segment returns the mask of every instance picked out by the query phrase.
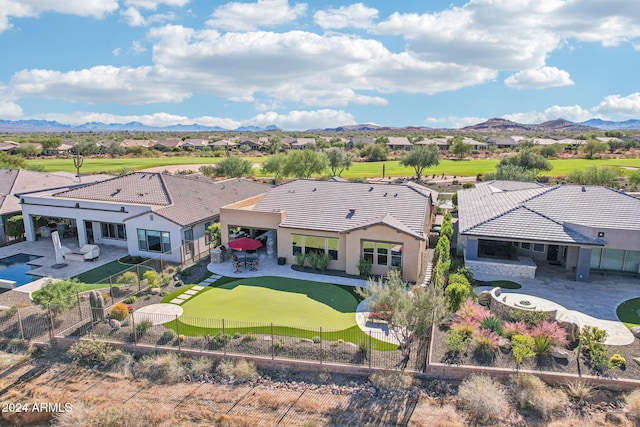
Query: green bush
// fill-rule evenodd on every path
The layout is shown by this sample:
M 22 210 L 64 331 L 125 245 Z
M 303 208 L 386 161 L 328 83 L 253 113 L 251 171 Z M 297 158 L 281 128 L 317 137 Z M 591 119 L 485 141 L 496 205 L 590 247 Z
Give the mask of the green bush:
M 295 255 L 295 261 L 298 267 L 302 268 L 303 266 L 304 268 L 305 261 L 307 257 L 305 253 L 300 252 L 296 254 Z
M 364 277 L 368 277 L 370 273 L 372 267 L 372 263 L 361 256 L 357 264 L 357 268 L 359 272 L 359 275 Z
M 111 308 L 110 313 L 110 318 L 115 320 L 122 321 L 128 317 L 129 313 L 129 311 L 127 305 L 123 303 L 118 303 Z
M 144 319 L 136 324 L 136 333 L 138 338 L 146 334 L 149 329 L 150 329 L 152 325 L 151 321 Z
M 250 342 L 258 340 L 255 334 L 248 334 L 244 336 L 243 336 L 241 341 L 244 342 Z
M 147 280 L 149 288 L 154 288 L 159 287 L 159 278 L 158 273 L 153 270 L 148 270 L 143 273 L 143 278 Z
M 171 341 L 175 338 L 175 334 L 176 335 L 174 331 L 170 329 L 168 329 L 164 331 L 161 337 L 161 341 L 165 343 L 167 343 Z
M 221 331 L 214 335 L 211 339 L 211 343 L 216 347 L 222 347 L 228 343 L 231 339 L 231 336 L 227 334 L 223 334 Z
M 123 300 L 124 303 L 129 305 L 134 304 L 136 303 L 138 298 L 135 296 L 129 296 Z
M 127 271 L 121 275 L 116 279 L 116 283 L 126 285 L 133 285 L 137 286 L 139 283 L 138 275 L 135 272 L 131 271 Z
M 445 344 L 448 350 L 456 354 L 457 354 L 465 350 L 469 342 L 469 337 L 465 332 L 455 329 L 451 329 L 447 332 L 447 336 L 445 338 Z
M 93 366 L 97 364 L 103 366 L 111 366 L 118 362 L 118 361 L 124 354 L 121 350 L 115 349 L 109 344 L 105 342 L 93 339 L 89 340 L 82 340 L 75 343 L 70 347 L 69 352 L 74 358 L 75 362 L 88 366 Z
M 186 370 L 181 362 L 179 357 L 176 354 L 170 353 L 168 354 L 162 354 L 154 356 L 146 356 L 141 359 L 135 364 L 133 372 L 135 377 L 140 378 L 144 378 L 157 383 L 164 384 L 174 384 L 183 381 L 186 374 Z
M 318 336 L 314 336 L 312 339 L 313 343 L 318 344 L 321 342 L 321 338 Z
M 503 321 L 495 316 L 490 316 L 480 320 L 480 324 L 482 328 L 492 331 L 499 335 L 502 335 L 503 329 Z
M 449 284 L 445 289 L 445 298 L 447 309 L 451 312 L 456 312 L 460 307 L 463 302 L 469 297 L 471 293 L 471 289 L 468 285 L 461 283 L 454 282 Z
M 518 366 L 526 360 L 536 355 L 535 350 L 535 342 L 533 338 L 529 336 L 516 334 L 512 336 L 511 340 L 512 350 L 513 355 Z

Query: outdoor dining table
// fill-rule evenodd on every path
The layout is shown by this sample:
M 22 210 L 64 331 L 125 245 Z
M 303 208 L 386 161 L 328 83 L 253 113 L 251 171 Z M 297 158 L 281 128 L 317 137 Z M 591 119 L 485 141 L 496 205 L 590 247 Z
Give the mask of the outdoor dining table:
M 247 266 L 251 266 L 253 262 L 257 260 L 257 257 L 254 257 L 244 256 L 242 257 L 238 257 L 236 261 L 241 266 L 246 269 Z

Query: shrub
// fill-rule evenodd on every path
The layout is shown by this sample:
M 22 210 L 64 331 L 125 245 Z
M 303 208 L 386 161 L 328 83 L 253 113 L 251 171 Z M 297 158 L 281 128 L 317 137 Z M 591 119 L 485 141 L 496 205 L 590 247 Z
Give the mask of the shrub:
M 190 364 L 189 372 L 194 375 L 202 375 L 210 372 L 212 368 L 212 360 L 204 356 L 193 359 L 191 359 Z
M 171 353 L 167 354 L 162 354 L 154 356 L 145 356 L 137 362 L 134 368 L 134 375 L 138 378 L 144 378 L 156 383 L 165 384 L 173 384 L 183 381 L 186 371 L 179 358 L 176 354 Z
M 110 313 L 110 318 L 115 320 L 122 321 L 127 318 L 128 314 L 129 316 L 129 311 L 127 305 L 123 303 L 118 303 L 111 308 Z
M 155 288 L 160 286 L 158 273 L 156 271 L 152 270 L 148 270 L 143 273 L 143 278 L 147 280 L 149 288 Z
M 361 256 L 357 264 L 357 268 L 359 272 L 359 275 L 364 277 L 368 277 L 370 273 L 372 267 L 372 263 L 368 260 Z
M 241 337 L 243 335 L 238 332 L 235 332 L 232 337 L 233 339 L 237 339 Z
M 116 283 L 120 284 L 129 285 L 133 285 L 137 286 L 139 283 L 138 275 L 134 272 L 132 271 L 128 271 L 119 276 L 116 280 Z
M 321 271 L 326 271 L 328 268 L 331 262 L 331 257 L 327 254 L 320 254 L 318 257 L 318 269 Z
M 524 321 L 519 321 L 517 322 L 505 322 L 503 326 L 503 330 L 504 336 L 510 338 L 516 335 L 527 335 L 530 333 L 529 328 Z
M 258 340 L 255 334 L 248 334 L 244 336 L 243 336 L 241 340 L 241 342 L 250 342 Z
M 487 376 L 474 374 L 468 377 L 460 384 L 458 392 L 458 405 L 475 421 L 481 423 L 497 423 L 509 413 L 509 405 L 505 388 L 498 382 Z
M 640 389 L 635 390 L 625 397 L 625 404 L 626 402 L 625 408 L 628 412 L 627 414 L 629 418 L 637 421 L 640 420 Z
M 389 305 L 384 303 L 373 302 L 370 308 L 369 319 L 383 321 L 387 322 L 391 320 L 395 312 L 395 309 Z
M 539 323 L 547 320 L 547 315 L 542 311 L 521 310 L 517 309 L 513 309 L 509 311 L 509 316 L 513 322 L 523 322 L 531 328 Z
M 178 338 L 180 342 L 184 342 L 185 338 L 185 335 L 181 334 L 180 334 Z
M 525 335 L 517 334 L 512 336 L 511 341 L 513 355 L 517 364 L 518 365 L 522 364 L 525 360 L 531 358 L 536 355 L 535 348 L 535 341 L 532 337 Z
M 460 307 L 456 314 L 462 319 L 469 320 L 473 320 L 479 322 L 483 319 L 490 316 L 491 314 L 487 309 L 476 303 L 472 299 L 467 299 Z
M 495 333 L 491 331 L 484 329 L 478 329 L 474 334 L 472 338 L 472 344 L 477 355 L 483 357 L 493 357 L 495 354 L 495 352 L 498 348 L 498 344 L 499 336 Z
M 614 368 L 621 368 L 625 366 L 626 364 L 626 359 L 622 356 L 621 355 L 616 353 L 616 354 L 612 355 L 610 359 L 610 365 Z
M 596 327 L 585 325 L 582 329 L 580 335 L 580 341 L 583 348 L 587 350 L 595 346 L 604 344 L 607 336 L 606 330 L 600 329 Z
M 152 324 L 152 322 L 146 319 L 142 320 L 136 324 L 136 332 L 138 339 L 142 336 L 147 333 L 147 331 L 151 328 Z
M 449 275 L 448 282 L 448 284 L 457 283 L 465 284 L 466 285 L 470 287 L 471 287 L 471 283 L 465 274 L 457 272 Z
M 543 336 L 548 337 L 551 341 L 552 345 L 556 345 L 564 347 L 568 346 L 567 334 L 566 330 L 559 326 L 557 322 L 553 321 L 543 321 L 538 324 L 531 329 L 531 335 L 534 339 L 538 336 Z
M 445 344 L 448 350 L 456 354 L 464 351 L 469 341 L 469 335 L 465 332 L 455 329 L 450 329 L 447 333 L 445 340 Z
M 277 350 L 281 350 L 284 349 L 285 345 L 285 341 L 283 339 L 279 339 L 273 343 L 273 348 Z
M 463 319 L 459 319 L 452 324 L 450 329 L 455 332 L 464 335 L 469 340 L 476 331 L 479 327 L 479 322 L 474 320 Z
M 387 371 L 376 371 L 368 378 L 373 386 L 380 389 L 395 390 L 402 390 L 410 388 L 413 384 L 413 377 L 405 372 L 393 370 Z
M 543 335 L 537 335 L 533 337 L 534 343 L 534 351 L 536 355 L 540 357 L 549 353 L 550 353 L 551 349 L 553 346 L 553 342 L 550 337 Z
M 489 330 L 496 333 L 497 335 L 501 335 L 503 331 L 503 324 L 502 320 L 494 316 L 490 316 L 485 318 L 480 321 L 480 326 L 484 329 Z
M 471 289 L 469 285 L 462 283 L 454 282 L 452 284 L 450 280 L 450 284 L 445 288 L 445 298 L 447 309 L 452 312 L 454 312 L 458 310 L 463 302 L 468 299 L 471 293 Z
M 593 390 L 591 386 L 583 379 L 579 379 L 572 382 L 567 383 L 567 391 L 570 397 L 579 402 L 581 402 L 593 395 Z
M 228 343 L 231 339 L 231 336 L 227 334 L 223 334 L 221 331 L 211 338 L 211 340 L 212 344 L 216 347 L 222 347 Z
M 97 364 L 103 366 L 110 366 L 115 364 L 124 354 L 121 350 L 115 349 L 109 344 L 105 342 L 93 339 L 89 340 L 82 340 L 75 343 L 69 348 L 69 353 L 74 356 L 74 361 L 82 365 L 93 366 Z
M 137 297 L 135 296 L 129 296 L 123 300 L 123 303 L 128 305 L 135 304 L 137 301 Z
M 587 363 L 595 374 L 600 375 L 604 374 L 611 368 L 610 361 L 608 354 L 608 349 L 606 345 L 602 344 L 596 344 L 591 347 L 588 351 L 588 358 Z
M 319 336 L 316 336 L 312 337 L 312 339 L 313 343 L 318 344 L 321 342 L 321 338 Z
M 222 360 L 216 368 L 216 372 L 220 375 L 228 379 L 247 380 L 251 380 L 257 378 L 258 374 L 254 363 L 246 360 L 239 360 L 235 362 L 231 360 Z
M 302 268 L 304 266 L 306 258 L 306 254 L 305 254 L 301 252 L 296 254 L 295 255 L 295 261 L 298 267 Z
M 515 374 L 510 379 L 510 391 L 515 403 L 519 408 L 532 410 L 546 420 L 564 411 L 568 404 L 568 399 L 565 393 L 560 390 L 556 390 L 552 389 L 536 376 L 529 374 Z
M 175 338 L 175 333 L 173 330 L 169 329 L 168 329 L 164 331 L 161 337 L 161 341 L 165 343 L 167 343 L 171 341 Z
M 311 266 L 313 270 L 319 270 L 320 260 L 321 254 L 315 251 L 313 251 L 309 253 L 308 258 L 309 265 Z

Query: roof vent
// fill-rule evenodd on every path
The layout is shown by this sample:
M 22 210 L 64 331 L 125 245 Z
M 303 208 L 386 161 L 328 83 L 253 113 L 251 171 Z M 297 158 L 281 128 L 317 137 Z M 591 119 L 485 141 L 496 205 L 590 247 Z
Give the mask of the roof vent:
M 582 188 L 582 192 L 586 192 L 586 190 L 587 192 L 586 187 L 583 186 Z
M 317 190 L 318 189 L 314 187 L 312 191 L 312 192 L 316 192 Z
M 370 187 L 368 191 L 371 191 L 369 192 L 373 191 L 374 187 Z
M 384 197 L 386 197 L 388 193 L 385 192 L 383 196 Z
M 395 192 L 394 197 L 397 197 L 398 195 L 398 193 L 396 193 Z
M 349 212 L 351 215 L 355 214 L 356 210 L 357 209 L 352 208 L 350 210 L 349 208 Z

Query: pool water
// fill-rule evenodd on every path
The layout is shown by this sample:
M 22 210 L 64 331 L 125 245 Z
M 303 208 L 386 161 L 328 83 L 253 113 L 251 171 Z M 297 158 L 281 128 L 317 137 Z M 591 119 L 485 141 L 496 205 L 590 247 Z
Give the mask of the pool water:
M 42 257 L 23 253 L 0 259 L 0 279 L 10 280 L 16 282 L 16 287 L 34 281 L 36 277 L 27 273 L 37 266 L 30 265 L 29 262 Z

